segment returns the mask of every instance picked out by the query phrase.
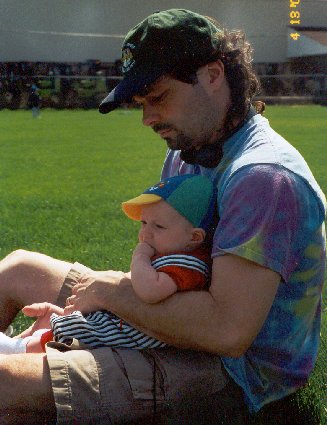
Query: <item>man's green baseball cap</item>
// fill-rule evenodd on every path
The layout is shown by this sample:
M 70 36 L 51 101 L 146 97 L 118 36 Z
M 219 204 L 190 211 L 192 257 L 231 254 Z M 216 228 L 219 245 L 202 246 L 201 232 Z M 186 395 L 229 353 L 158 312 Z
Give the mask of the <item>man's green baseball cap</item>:
M 122 65 L 123 79 L 108 95 L 100 104 L 99 109 L 100 113 L 107 113 L 118 107 L 122 103 L 130 102 L 134 95 L 142 93 L 159 78 L 166 74 L 172 74 L 179 70 L 194 72 L 200 67 L 210 62 L 220 45 L 222 30 L 216 26 L 207 18 L 194 12 L 183 9 L 172 9 L 152 14 L 129 31 L 122 46 Z

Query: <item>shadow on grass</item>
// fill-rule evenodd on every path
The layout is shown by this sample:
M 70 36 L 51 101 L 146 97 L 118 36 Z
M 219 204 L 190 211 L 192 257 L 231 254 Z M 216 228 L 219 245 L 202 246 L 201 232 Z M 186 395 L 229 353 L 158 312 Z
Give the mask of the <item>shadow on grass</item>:
M 272 403 L 268 406 L 264 408 L 254 417 L 250 420 L 249 425 L 321 425 L 321 412 L 319 412 L 319 401 L 315 393 L 309 392 L 304 388 L 296 393 L 276 402 Z

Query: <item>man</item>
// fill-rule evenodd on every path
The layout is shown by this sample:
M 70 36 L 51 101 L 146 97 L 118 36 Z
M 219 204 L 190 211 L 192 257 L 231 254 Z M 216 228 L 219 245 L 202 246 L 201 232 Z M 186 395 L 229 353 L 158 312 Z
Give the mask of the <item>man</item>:
M 28 107 L 32 110 L 32 114 L 33 118 L 39 118 L 40 114 L 40 110 L 41 100 L 40 94 L 39 94 L 37 86 L 33 84 L 30 91 L 28 99 Z
M 78 309 L 85 313 L 99 309 L 110 310 L 137 328 L 169 344 L 172 348 L 141 353 L 130 350 L 61 351 L 48 346 L 47 356 L 2 356 L 0 361 L 1 393 L 0 409 L 10 416 L 40 411 L 43 417 L 52 418 L 57 414 L 57 423 L 136 423 L 159 422 L 163 418 L 169 423 L 218 423 L 224 419 L 236 423 L 237 411 L 245 406 L 252 412 L 295 391 L 305 383 L 317 357 L 321 308 L 321 295 L 326 259 L 324 229 L 325 207 L 324 196 L 301 155 L 270 128 L 268 122 L 250 106 L 259 86 L 251 68 L 250 47 L 239 33 L 224 31 L 210 19 L 189 11 L 171 10 L 151 15 L 128 33 L 123 46 L 123 80 L 100 105 L 100 113 L 109 112 L 121 103 L 135 100 L 143 107 L 143 123 L 153 128 L 167 143 L 169 148 L 162 173 L 163 177 L 188 173 L 204 174 L 218 185 L 217 227 L 213 236 L 211 285 L 208 291 L 177 293 L 157 305 L 145 305 L 132 292 L 126 273 L 113 271 L 96 273 L 78 265 L 66 276 L 72 265 L 35 253 L 15 252 L 2 261 L 0 272 L 1 320 L 4 329 L 21 306 L 35 302 L 47 301 L 62 304 L 67 297 L 67 312 Z

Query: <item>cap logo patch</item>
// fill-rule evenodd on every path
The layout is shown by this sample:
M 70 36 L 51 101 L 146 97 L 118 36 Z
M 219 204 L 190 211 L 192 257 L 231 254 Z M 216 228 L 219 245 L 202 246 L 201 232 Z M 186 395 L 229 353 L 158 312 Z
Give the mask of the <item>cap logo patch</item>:
M 165 183 L 163 182 L 161 182 L 153 186 L 152 186 L 148 189 L 149 193 L 151 191 L 158 190 L 156 189 L 161 188 L 165 186 Z M 166 183 L 168 183 L 167 181 Z
M 122 51 L 122 69 L 125 74 L 127 72 L 134 66 L 135 62 L 132 51 L 135 47 L 135 45 L 130 43 L 128 43 L 124 49 Z

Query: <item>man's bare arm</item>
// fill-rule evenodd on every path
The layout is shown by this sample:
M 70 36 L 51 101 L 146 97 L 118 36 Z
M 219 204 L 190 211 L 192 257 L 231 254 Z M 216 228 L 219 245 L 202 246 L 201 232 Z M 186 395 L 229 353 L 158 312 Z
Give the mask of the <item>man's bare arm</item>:
M 111 311 L 144 332 L 174 346 L 211 352 L 226 356 L 239 357 L 246 351 L 260 330 L 268 314 L 277 291 L 280 280 L 279 274 L 239 257 L 231 255 L 214 258 L 213 265 L 212 283 L 209 291 L 189 291 L 177 293 L 160 303 L 150 305 L 140 301 L 130 285 L 126 285 L 126 279 L 125 274 L 115 272 L 104 274 L 96 280 L 90 276 L 88 281 L 76 286 L 72 291 L 76 296 L 74 303 L 69 309 L 79 309 L 85 312 L 90 311 L 91 306 Z

